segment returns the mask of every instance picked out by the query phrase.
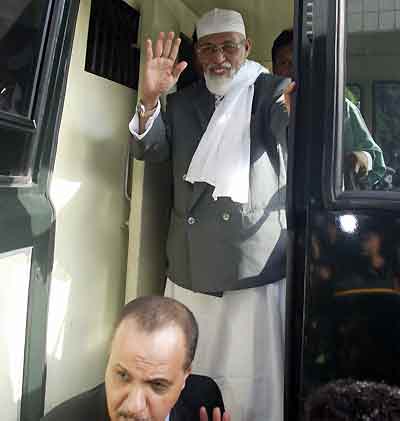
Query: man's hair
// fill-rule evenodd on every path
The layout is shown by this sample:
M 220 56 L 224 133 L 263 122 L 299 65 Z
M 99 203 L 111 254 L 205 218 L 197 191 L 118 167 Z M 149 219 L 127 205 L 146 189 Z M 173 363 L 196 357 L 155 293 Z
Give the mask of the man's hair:
M 278 36 L 274 41 L 273 43 L 272 50 L 272 61 L 274 62 L 276 61 L 276 57 L 280 48 L 284 47 L 293 43 L 293 29 L 284 29 Z
M 343 379 L 329 383 L 318 389 L 309 397 L 305 405 L 307 421 L 400 421 L 400 387 L 393 387 L 383 383 L 360 381 L 356 381 L 349 379 Z
M 186 306 L 174 299 L 162 296 L 143 296 L 135 299 L 126 304 L 123 308 L 116 325 L 115 332 L 123 321 L 130 319 L 134 320 L 139 328 L 148 333 L 152 333 L 165 327 L 174 325 L 181 329 L 184 335 L 186 344 L 186 356 L 183 369 L 185 370 L 189 369 L 194 358 L 197 346 L 199 330 L 197 322 L 192 312 Z

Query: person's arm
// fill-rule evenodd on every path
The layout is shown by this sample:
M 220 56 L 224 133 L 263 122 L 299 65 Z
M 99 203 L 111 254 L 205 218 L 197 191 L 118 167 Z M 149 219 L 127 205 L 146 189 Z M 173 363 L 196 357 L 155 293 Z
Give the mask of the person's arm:
M 386 167 L 382 151 L 373 139 L 359 110 L 356 106 L 347 99 L 345 101 L 345 125 L 343 143 L 345 154 L 350 154 L 350 158 L 353 162 L 353 167 L 356 172 L 361 171 L 361 173 L 368 173 L 372 170 L 377 177 L 381 177 L 384 175 Z
M 178 37 L 176 40 L 173 32 L 169 32 L 165 40 L 165 34 L 161 32 L 155 45 L 154 52 L 151 39 L 147 39 L 145 44 L 146 56 L 141 93 L 141 97 L 138 102 L 141 106 L 141 111 L 136 113 L 129 125 L 129 129 L 133 136 L 131 147 L 134 156 L 138 159 L 160 161 L 169 158 L 169 146 L 167 132 L 160 114 L 160 96 L 168 92 L 173 85 L 175 85 L 180 75 L 187 65 L 185 62 L 176 63 L 181 40 Z
M 270 129 L 273 135 L 278 138 L 282 135 L 283 132 L 286 132 L 289 124 L 289 117 L 292 100 L 292 96 L 295 90 L 294 82 L 290 83 L 290 79 L 275 78 L 278 80 L 275 81 L 270 93 L 271 97 L 271 102 L 269 119 L 270 123 Z

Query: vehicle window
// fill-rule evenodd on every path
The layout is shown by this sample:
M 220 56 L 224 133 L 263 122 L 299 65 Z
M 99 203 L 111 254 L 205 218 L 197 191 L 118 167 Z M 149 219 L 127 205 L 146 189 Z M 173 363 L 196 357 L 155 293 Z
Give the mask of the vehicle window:
M 347 83 L 345 93 L 345 97 L 349 99 L 352 102 L 361 110 L 361 86 L 358 84 L 351 83 Z
M 0 177 L 25 177 L 29 176 L 31 160 L 31 143 L 32 136 L 31 134 L 12 129 L 4 128 L 0 128 L 1 147 L 0 150 Z
M 397 145 L 400 141 L 400 79 L 398 70 L 400 65 L 400 52 L 398 45 L 400 26 L 400 2 L 395 0 L 377 1 L 347 0 L 347 17 L 346 86 L 344 94 L 341 180 L 343 188 L 347 190 L 400 190 L 400 165 L 398 157 L 400 150 Z M 361 104 L 361 90 L 363 95 Z
M 40 64 L 47 23 L 47 14 L 51 0 L 2 0 L 0 11 L 0 148 L 0 185 L 7 185 L 14 183 L 29 183 L 33 159 L 33 154 L 35 143 L 35 125 L 33 113 L 33 106 L 37 98 L 35 91 L 40 69 Z
M 0 11 L 0 110 L 29 117 L 32 106 L 33 94 L 37 77 L 37 66 L 40 55 L 44 27 L 43 22 L 46 17 L 49 0 L 3 0 Z

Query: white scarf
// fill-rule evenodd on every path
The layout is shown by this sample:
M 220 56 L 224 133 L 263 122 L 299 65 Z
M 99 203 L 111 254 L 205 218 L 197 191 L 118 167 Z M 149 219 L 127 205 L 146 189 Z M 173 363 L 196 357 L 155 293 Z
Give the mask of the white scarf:
M 192 183 L 199 182 L 205 182 L 215 187 L 212 195 L 215 201 L 220 197 L 230 197 L 234 202 L 247 203 L 249 199 L 250 159 L 250 126 L 252 103 L 254 95 L 254 83 L 260 74 L 269 70 L 254 61 L 247 60 L 234 77 L 230 89 L 216 109 L 200 142 L 192 158 L 185 180 Z

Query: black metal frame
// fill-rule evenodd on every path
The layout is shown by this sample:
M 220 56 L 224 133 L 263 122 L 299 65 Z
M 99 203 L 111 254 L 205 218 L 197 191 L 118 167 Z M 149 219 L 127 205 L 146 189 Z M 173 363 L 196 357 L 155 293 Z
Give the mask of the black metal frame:
M 287 217 L 290 242 L 289 246 L 287 268 L 286 333 L 285 392 L 285 421 L 303 420 L 303 376 L 304 320 L 307 309 L 307 286 L 305 281 L 309 275 L 309 254 L 310 234 L 308 229 L 310 215 L 314 209 L 323 208 L 324 202 L 334 194 L 332 178 L 335 174 L 334 168 L 333 145 L 324 142 L 321 134 L 330 139 L 338 134 L 336 122 L 340 117 L 341 110 L 336 109 L 342 98 L 335 98 L 331 93 L 337 91 L 337 73 L 336 62 L 338 51 L 338 41 L 336 27 L 338 19 L 339 5 L 343 0 L 332 1 L 320 0 L 296 2 L 295 15 L 295 34 L 294 45 L 299 47 L 295 53 L 297 92 L 296 101 L 292 116 L 289 152 L 287 193 L 288 201 Z M 322 174 L 322 179 L 315 175 Z

